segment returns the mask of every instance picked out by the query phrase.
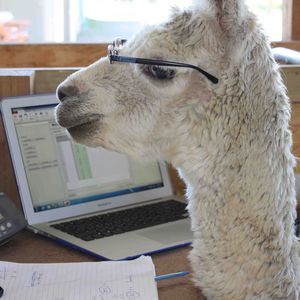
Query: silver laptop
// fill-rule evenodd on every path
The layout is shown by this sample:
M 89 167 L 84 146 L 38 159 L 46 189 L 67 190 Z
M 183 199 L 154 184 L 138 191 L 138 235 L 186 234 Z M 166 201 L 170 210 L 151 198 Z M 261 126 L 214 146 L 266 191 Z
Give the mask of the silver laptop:
M 54 117 L 54 109 L 58 103 L 54 94 L 8 98 L 1 101 L 1 110 L 14 168 L 23 210 L 30 229 L 37 233 L 51 238 L 66 245 L 104 259 L 116 260 L 135 257 L 189 244 L 192 240 L 190 221 L 185 210 L 185 201 L 173 195 L 167 168 L 164 162 L 137 162 L 124 155 L 108 151 L 102 148 L 91 148 L 73 143 L 66 131 L 56 124 Z

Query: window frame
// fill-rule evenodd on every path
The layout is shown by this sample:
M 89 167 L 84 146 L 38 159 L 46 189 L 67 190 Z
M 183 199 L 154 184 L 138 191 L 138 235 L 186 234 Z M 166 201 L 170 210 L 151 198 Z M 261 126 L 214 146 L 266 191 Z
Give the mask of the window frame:
M 283 41 L 287 41 L 300 40 L 300 1 L 298 0 L 284 0 L 283 3 L 283 34 L 282 39 Z M 294 49 L 296 50 L 300 50 L 300 49 Z

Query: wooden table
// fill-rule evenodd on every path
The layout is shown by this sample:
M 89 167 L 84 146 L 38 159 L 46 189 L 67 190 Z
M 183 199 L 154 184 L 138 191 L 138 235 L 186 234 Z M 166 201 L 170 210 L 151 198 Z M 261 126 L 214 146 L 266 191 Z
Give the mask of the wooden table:
M 0 247 L 0 260 L 5 261 L 9 261 L 23 263 L 49 263 L 72 262 L 85 262 L 98 261 L 95 257 L 90 256 L 80 252 L 61 245 L 51 240 L 24 230 L 16 235 L 15 237 L 6 244 Z M 193 284 L 190 276 L 184 276 L 186 277 L 176 278 L 159 282 L 158 286 L 159 300 L 204 300 L 204 298 L 199 291 Z M 189 271 L 191 270 L 187 256 L 190 250 L 190 246 L 186 246 L 177 249 L 166 251 L 152 255 L 157 275 L 181 271 Z

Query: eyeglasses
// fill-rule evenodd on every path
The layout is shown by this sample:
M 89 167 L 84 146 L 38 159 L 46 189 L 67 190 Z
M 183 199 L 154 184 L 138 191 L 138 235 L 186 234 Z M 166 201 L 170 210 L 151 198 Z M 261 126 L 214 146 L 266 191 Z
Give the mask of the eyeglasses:
M 178 62 L 161 60 L 133 57 L 123 56 L 119 55 L 119 51 L 127 40 L 118 38 L 113 41 L 113 43 L 108 46 L 108 57 L 111 64 L 114 62 L 119 62 L 136 64 L 153 65 L 158 66 L 181 67 L 189 68 L 194 69 L 198 71 L 204 75 L 208 79 L 215 84 L 217 84 L 219 80 L 214 76 L 200 68 L 194 65 L 183 63 Z

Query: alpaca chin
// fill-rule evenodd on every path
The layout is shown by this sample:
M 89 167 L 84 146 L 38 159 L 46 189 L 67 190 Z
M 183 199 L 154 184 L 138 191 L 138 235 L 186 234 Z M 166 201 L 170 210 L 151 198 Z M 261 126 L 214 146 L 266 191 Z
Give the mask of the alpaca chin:
M 89 147 L 97 147 L 101 146 L 104 147 L 103 139 L 101 138 L 103 131 L 101 125 L 97 124 L 97 122 L 93 122 L 95 123 L 86 123 L 78 126 L 72 127 L 67 130 L 73 140 L 77 143 L 83 144 Z

